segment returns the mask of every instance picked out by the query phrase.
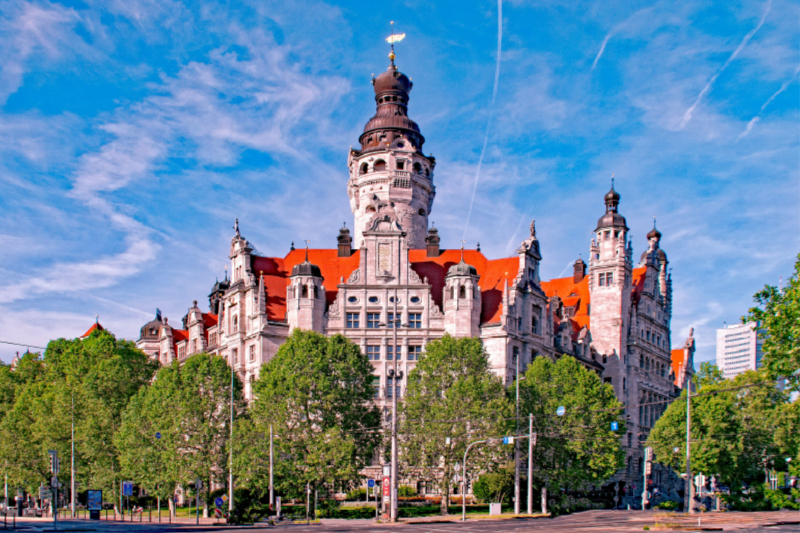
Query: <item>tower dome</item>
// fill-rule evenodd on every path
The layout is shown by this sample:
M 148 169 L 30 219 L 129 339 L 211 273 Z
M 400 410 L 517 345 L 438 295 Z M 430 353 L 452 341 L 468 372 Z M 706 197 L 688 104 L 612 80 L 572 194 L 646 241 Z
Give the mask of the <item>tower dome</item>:
M 466 263 L 462 257 L 460 262 L 452 266 L 448 270 L 447 277 L 454 276 L 477 276 L 477 269 L 473 266 Z
M 363 132 L 359 139 L 363 151 L 380 149 L 390 145 L 397 137 L 404 136 L 417 151 L 421 151 L 425 139 L 421 134 L 419 126 L 409 118 L 407 109 L 410 91 L 414 83 L 404 74 L 397 69 L 393 60 L 388 69 L 372 79 L 373 86 L 377 108 L 376 113 L 366 124 Z

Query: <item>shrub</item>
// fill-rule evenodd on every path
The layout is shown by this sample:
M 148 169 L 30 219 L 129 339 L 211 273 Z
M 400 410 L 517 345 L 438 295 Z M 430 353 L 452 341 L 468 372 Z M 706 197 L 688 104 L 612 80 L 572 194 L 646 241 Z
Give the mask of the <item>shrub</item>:
M 398 497 L 405 498 L 411 498 L 417 496 L 417 492 L 415 488 L 409 485 L 400 485 L 398 488 Z
M 346 500 L 349 501 L 362 501 L 366 500 L 367 490 L 364 488 L 359 488 L 351 491 L 347 493 Z
M 678 509 L 678 508 L 682 505 L 677 502 L 669 500 L 670 501 L 666 501 L 659 503 L 656 507 L 657 509 L 670 511 Z

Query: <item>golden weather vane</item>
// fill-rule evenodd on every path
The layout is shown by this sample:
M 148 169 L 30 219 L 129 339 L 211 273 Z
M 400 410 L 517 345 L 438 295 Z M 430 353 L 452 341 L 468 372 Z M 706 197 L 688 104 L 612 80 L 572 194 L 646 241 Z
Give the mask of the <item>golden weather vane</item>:
M 391 44 L 391 50 L 389 56 L 392 65 L 394 65 L 395 54 L 394 53 L 394 43 L 401 41 L 405 38 L 406 34 L 404 33 L 399 34 L 395 34 L 393 26 L 394 22 L 391 20 L 391 35 L 385 39 Z

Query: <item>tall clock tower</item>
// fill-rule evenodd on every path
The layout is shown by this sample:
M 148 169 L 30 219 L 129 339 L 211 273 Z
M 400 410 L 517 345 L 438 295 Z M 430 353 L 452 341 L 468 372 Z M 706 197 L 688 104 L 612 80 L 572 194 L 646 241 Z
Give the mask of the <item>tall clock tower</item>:
M 389 56 L 391 61 L 389 68 L 372 80 L 377 108 L 374 116 L 368 121 L 360 138 L 361 150 L 351 149 L 348 160 L 350 176 L 347 189 L 354 218 L 354 248 L 361 248 L 364 244 L 363 234 L 382 205 L 393 207 L 401 230 L 405 232 L 409 248 L 424 248 L 428 227 L 428 218 L 432 208 L 435 191 L 433 180 L 434 158 L 423 154 L 422 148 L 425 141 L 417 124 L 407 116 L 409 93 L 413 85 L 412 81 L 395 67 L 393 51 Z

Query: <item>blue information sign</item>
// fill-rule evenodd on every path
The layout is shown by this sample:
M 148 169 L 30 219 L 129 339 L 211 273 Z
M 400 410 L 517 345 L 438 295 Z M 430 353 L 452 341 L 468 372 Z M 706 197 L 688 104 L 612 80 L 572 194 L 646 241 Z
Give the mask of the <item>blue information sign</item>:
M 156 439 L 160 439 L 162 436 L 163 435 L 159 432 L 158 431 L 155 435 Z
M 369 488 L 373 488 L 375 485 L 375 480 L 373 479 L 369 479 L 368 482 L 368 486 Z
M 129 481 L 124 481 L 123 484 L 123 496 L 132 496 L 133 494 L 133 483 Z
M 221 508 L 224 503 L 223 499 L 221 497 L 217 497 L 215 500 L 215 504 L 216 506 Z
M 613 431 L 617 431 L 619 428 L 619 426 L 618 422 L 614 421 L 615 422 L 611 422 L 611 430 Z

